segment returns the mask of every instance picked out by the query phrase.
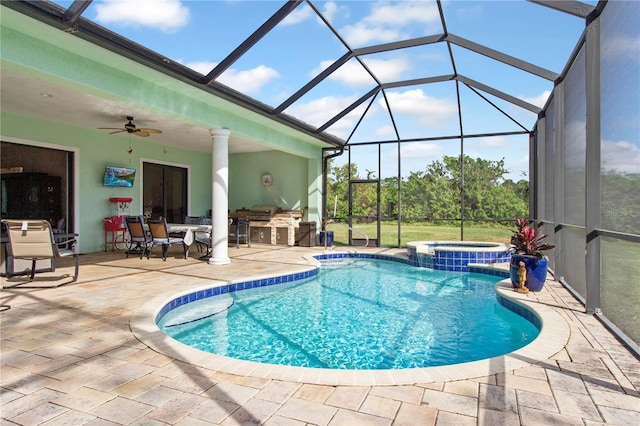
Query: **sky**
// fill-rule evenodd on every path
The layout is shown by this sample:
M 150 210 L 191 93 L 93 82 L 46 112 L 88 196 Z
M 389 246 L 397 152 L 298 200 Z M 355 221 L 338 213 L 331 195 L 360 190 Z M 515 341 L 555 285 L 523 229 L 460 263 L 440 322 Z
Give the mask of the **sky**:
M 273 107 L 280 105 L 320 72 L 351 49 L 444 33 L 435 1 L 350 1 L 313 1 L 322 18 L 304 2 L 220 76 L 218 81 Z M 283 5 L 284 1 L 204 0 L 94 0 L 83 16 L 152 50 L 206 75 L 266 20 Z M 481 1 L 446 0 L 442 4 L 449 33 L 560 74 L 585 28 L 583 19 L 523 0 Z M 446 82 L 388 88 L 372 101 L 367 101 L 328 128 L 328 132 L 353 143 L 388 140 L 455 136 L 460 133 L 455 82 Z M 376 86 L 373 75 L 382 83 L 453 74 L 454 68 L 445 42 L 363 56 L 350 60 L 284 111 L 318 128 Z M 553 87 L 552 82 L 453 45 L 452 52 L 458 74 L 539 107 L 544 105 Z M 536 114 L 491 95 L 460 84 L 462 126 L 466 135 L 531 130 L 536 120 Z M 510 179 L 522 179 L 528 168 L 528 135 L 471 138 L 465 140 L 465 155 L 506 161 Z M 460 140 L 402 143 L 403 177 L 447 155 L 460 155 Z M 377 170 L 377 158 L 368 148 L 354 147 L 351 152 L 360 170 Z M 397 145 L 384 147 L 382 177 L 396 176 Z M 337 35 L 323 22 L 330 22 Z M 66 8 L 71 2 L 57 1 Z M 400 134 L 395 135 L 394 122 Z

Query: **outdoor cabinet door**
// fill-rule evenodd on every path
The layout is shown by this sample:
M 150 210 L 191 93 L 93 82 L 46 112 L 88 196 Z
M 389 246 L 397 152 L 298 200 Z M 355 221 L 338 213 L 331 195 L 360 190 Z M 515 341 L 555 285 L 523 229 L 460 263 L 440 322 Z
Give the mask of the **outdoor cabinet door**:
M 250 239 L 252 243 L 271 244 L 271 228 L 267 227 L 251 227 Z

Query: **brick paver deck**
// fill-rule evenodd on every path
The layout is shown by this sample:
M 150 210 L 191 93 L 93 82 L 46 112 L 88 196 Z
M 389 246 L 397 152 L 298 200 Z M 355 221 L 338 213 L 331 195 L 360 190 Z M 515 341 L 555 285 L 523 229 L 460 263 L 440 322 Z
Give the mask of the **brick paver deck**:
M 323 248 L 256 246 L 228 249 L 233 263 L 223 266 L 210 266 L 193 254 L 189 260 L 181 259 L 177 251 L 164 262 L 159 258 L 126 258 L 122 252 L 81 255 L 80 281 L 63 287 L 3 289 L 0 303 L 9 308 L 0 313 L 1 330 L 1 425 L 210 425 L 214 424 L 317 425 L 550 425 L 640 425 L 640 362 L 557 282 L 549 281 L 542 293 L 526 296 L 529 301 L 545 307 L 561 317 L 558 327 L 567 329 L 565 344 L 548 356 L 512 355 L 504 365 L 479 364 L 480 370 L 454 374 L 429 370 L 414 383 L 403 375 L 388 378 L 388 384 L 380 384 L 374 376 L 366 385 L 346 384 L 339 380 L 334 384 L 308 376 L 277 378 L 276 370 L 265 367 L 251 369 L 234 360 L 192 356 L 169 344 L 150 348 L 143 333 L 136 329 L 150 301 L 218 281 L 233 281 L 253 276 L 288 273 L 306 265 L 303 255 Z M 36 285 L 45 285 L 43 273 Z M 372 253 L 386 249 L 366 249 Z M 60 267 L 53 275 L 66 271 Z

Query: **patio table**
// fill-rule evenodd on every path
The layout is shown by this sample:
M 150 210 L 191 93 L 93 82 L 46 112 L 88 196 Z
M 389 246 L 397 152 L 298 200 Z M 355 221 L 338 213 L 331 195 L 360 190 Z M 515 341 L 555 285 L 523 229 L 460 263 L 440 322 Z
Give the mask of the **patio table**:
M 184 232 L 184 240 L 187 245 L 193 244 L 194 240 L 194 232 L 205 232 L 210 233 L 212 229 L 212 225 L 204 225 L 186 224 L 168 223 L 167 228 L 169 233 Z

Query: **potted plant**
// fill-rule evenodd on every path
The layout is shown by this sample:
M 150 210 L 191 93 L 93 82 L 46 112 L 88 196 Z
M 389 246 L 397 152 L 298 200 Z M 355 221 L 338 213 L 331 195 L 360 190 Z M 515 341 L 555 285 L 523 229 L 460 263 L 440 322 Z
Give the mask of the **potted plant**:
M 546 280 L 548 259 L 543 252 L 556 247 L 543 241 L 548 236 L 528 225 L 527 219 L 518 219 L 516 222 L 516 229 L 511 238 L 511 249 L 512 253 L 510 263 L 510 277 L 514 288 L 518 290 L 540 291 L 543 287 Z M 526 289 L 522 288 L 526 285 Z

